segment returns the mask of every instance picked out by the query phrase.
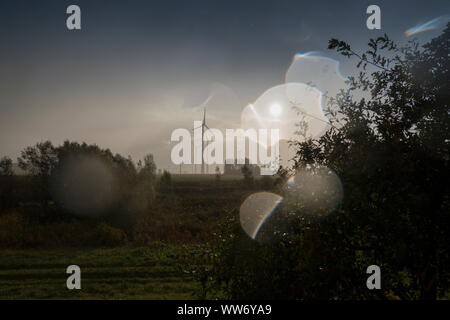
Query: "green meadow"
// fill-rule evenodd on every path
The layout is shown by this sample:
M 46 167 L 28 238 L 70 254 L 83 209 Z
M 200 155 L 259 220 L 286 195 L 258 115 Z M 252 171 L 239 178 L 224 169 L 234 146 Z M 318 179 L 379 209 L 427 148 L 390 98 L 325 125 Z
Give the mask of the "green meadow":
M 180 262 L 183 258 L 184 247 L 157 244 L 144 248 L 132 248 L 126 247 L 110 249 L 73 249 L 23 250 L 1 250 L 0 255 L 0 299 L 193 299 L 198 285 L 191 276 L 184 271 Z M 69 290 L 66 286 L 67 277 L 66 268 L 74 263 L 81 268 L 81 290 Z
M 222 176 L 217 180 L 215 175 L 172 175 L 169 187 L 156 193 L 151 205 L 139 214 L 122 219 L 123 213 L 119 212 L 117 221 L 112 217 L 101 218 L 79 217 L 66 213 L 56 206 L 35 204 L 27 206 L 16 205 L 0 212 L 0 299 L 198 299 L 200 284 L 190 272 L 189 263 L 192 259 L 192 252 L 211 241 L 218 230 L 219 220 L 236 211 L 248 195 L 258 191 L 260 179 L 255 179 L 255 186 L 251 188 L 243 187 L 243 177 Z M 25 189 L 32 189 L 33 182 L 25 177 L 15 176 L 12 181 L 14 193 L 20 201 L 29 201 L 30 197 Z M 66 273 L 66 268 L 70 265 L 78 265 L 81 269 L 81 290 L 68 290 L 65 282 L 70 275 Z

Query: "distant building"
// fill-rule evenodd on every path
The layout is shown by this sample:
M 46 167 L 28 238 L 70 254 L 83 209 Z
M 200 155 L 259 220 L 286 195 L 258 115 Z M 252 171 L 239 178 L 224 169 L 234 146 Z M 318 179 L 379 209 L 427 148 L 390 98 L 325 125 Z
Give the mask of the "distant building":
M 242 175 L 242 168 L 246 165 L 249 167 L 252 172 L 253 176 L 259 176 L 261 171 L 259 166 L 255 164 L 249 164 L 249 160 L 247 157 L 245 160 L 245 164 L 237 164 L 238 161 L 236 160 L 231 164 L 227 164 L 233 160 L 227 160 L 225 165 L 224 166 L 224 170 L 223 175 L 231 176 L 235 176 Z

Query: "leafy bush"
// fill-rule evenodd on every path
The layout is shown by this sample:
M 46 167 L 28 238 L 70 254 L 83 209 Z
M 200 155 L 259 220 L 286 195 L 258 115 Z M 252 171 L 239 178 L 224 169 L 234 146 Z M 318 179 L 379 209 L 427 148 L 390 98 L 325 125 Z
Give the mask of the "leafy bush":
M 275 242 L 254 241 L 239 229 L 237 215 L 232 216 L 208 252 L 212 270 L 204 270 L 200 279 L 206 279 L 203 295 L 214 297 L 222 295 L 232 299 L 273 298 L 304 299 L 360 299 L 365 298 L 398 299 L 435 299 L 448 296 L 450 252 L 449 194 L 450 90 L 450 23 L 441 35 L 419 49 L 415 43 L 400 49 L 386 36 L 370 41 L 368 51 L 362 54 L 355 53 L 347 43 L 332 39 L 329 47 L 348 57 L 356 57 L 362 70 L 358 77 L 351 80 L 353 88 L 370 94 L 370 99 L 355 101 L 344 93 L 331 100 L 328 112 L 332 127 L 320 138 L 301 141 L 294 144 L 297 149 L 295 172 L 316 166 L 324 166 L 336 172 L 342 180 L 346 192 L 344 200 L 336 210 L 325 216 L 315 215 L 316 210 L 302 203 L 285 203 L 284 211 L 294 218 L 287 220 L 289 227 L 281 232 L 279 228 L 282 224 L 275 223 L 267 235 Z M 366 268 L 374 264 L 381 266 L 383 281 L 382 290 L 366 290 Z M 288 218 L 277 211 L 272 222 Z M 385 56 L 380 54 L 380 49 L 389 51 Z M 371 74 L 366 71 L 369 66 L 375 69 Z

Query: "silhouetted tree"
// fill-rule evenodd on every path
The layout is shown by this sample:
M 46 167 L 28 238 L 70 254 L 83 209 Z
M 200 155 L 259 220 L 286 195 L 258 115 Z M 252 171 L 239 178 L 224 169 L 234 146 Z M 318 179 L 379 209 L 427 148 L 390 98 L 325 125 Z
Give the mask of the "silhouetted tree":
M 42 204 L 46 204 L 50 198 L 49 191 L 49 178 L 53 170 L 58 163 L 58 157 L 56 149 L 50 141 L 47 141 L 38 143 L 34 146 L 26 147 L 21 153 L 21 155 L 18 159 L 18 164 L 21 169 L 24 170 L 27 174 L 32 176 L 32 180 L 31 180 L 33 192 L 36 200 L 40 201 Z
M 215 253 L 211 255 L 212 270 L 208 275 L 212 280 L 211 285 L 230 298 L 289 298 L 296 299 L 373 298 L 432 299 L 448 296 L 450 237 L 449 205 L 450 83 L 450 23 L 442 34 L 422 47 L 414 42 L 401 49 L 386 36 L 370 40 L 368 51 L 357 54 L 346 42 L 331 39 L 328 46 L 350 58 L 356 58 L 360 74 L 350 80 L 353 90 L 362 92 L 369 97 L 357 99 L 344 92 L 328 100 L 327 113 L 332 127 L 320 138 L 296 142 L 296 170 L 307 170 L 319 166 L 330 168 L 341 178 L 345 192 L 344 200 L 335 211 L 325 216 L 312 215 L 302 203 L 282 203 L 274 218 L 285 217 L 284 225 L 289 226 L 286 232 L 272 234 L 277 241 L 268 245 L 252 241 L 240 228 L 236 216 L 218 240 Z M 382 272 L 382 290 L 369 290 L 365 289 L 366 269 L 371 264 L 380 265 Z
M 0 160 L 0 209 L 8 208 L 14 203 L 13 194 L 13 179 L 12 160 L 8 157 L 2 157 Z
M 21 153 L 21 155 L 18 159 L 18 164 L 21 169 L 25 170 L 28 174 L 44 177 L 48 177 L 51 173 L 52 169 L 57 165 L 58 159 L 56 149 L 50 141 L 44 141 L 46 142 L 41 142 L 32 147 L 26 147 Z
M 12 164 L 12 160 L 8 157 L 5 156 L 0 159 L 0 176 L 9 176 L 13 175 Z
M 242 171 L 244 185 L 247 187 L 252 187 L 254 183 L 253 172 L 250 168 L 248 164 L 244 164 L 241 169 L 241 173 Z
M 172 183 L 172 178 L 170 173 L 166 170 L 164 170 L 163 173 L 160 178 L 159 183 L 159 188 L 160 192 L 165 193 L 171 193 L 173 188 Z
M 221 176 L 220 169 L 218 166 L 216 166 L 215 171 L 215 177 L 216 183 L 219 183 L 220 181 Z
M 155 196 L 156 172 L 157 168 L 152 154 L 149 154 L 144 157 L 143 163 L 141 162 L 139 166 L 139 184 L 138 186 L 140 194 L 144 197 L 141 200 L 144 206 L 148 207 L 150 203 L 151 203 Z
M 119 223 L 123 222 L 127 225 L 137 209 L 135 200 L 137 195 L 136 189 L 138 173 L 131 158 L 126 158 L 118 154 L 114 154 L 108 149 L 103 149 L 97 146 L 84 143 L 66 141 L 60 146 L 55 149 L 58 161 L 52 172 L 51 179 L 52 198 L 62 207 L 73 213 L 94 217 L 99 216 L 108 216 Z

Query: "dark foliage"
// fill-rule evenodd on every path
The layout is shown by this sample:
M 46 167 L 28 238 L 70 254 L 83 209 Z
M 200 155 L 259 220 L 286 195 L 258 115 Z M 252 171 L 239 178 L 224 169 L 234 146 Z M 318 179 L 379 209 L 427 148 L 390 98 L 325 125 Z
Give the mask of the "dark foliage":
M 449 296 L 449 252 L 450 238 L 449 203 L 450 83 L 450 23 L 442 34 L 421 48 L 415 41 L 400 49 L 386 36 L 370 41 L 368 50 L 361 54 L 354 52 L 349 44 L 335 39 L 330 40 L 329 47 L 350 58 L 355 58 L 362 72 L 351 80 L 353 92 L 364 92 L 369 98 L 358 99 L 342 94 L 329 100 L 328 113 L 332 126 L 321 138 L 297 142 L 296 170 L 309 170 L 317 166 L 326 166 L 338 174 L 345 188 L 345 199 L 338 208 L 328 215 L 321 215 L 298 203 L 287 203 L 279 209 L 271 221 L 266 222 L 272 242 L 252 241 L 239 227 L 237 216 L 232 217 L 210 250 L 209 258 L 212 268 L 204 272 L 209 280 L 204 287 L 203 296 L 216 297 L 224 294 L 228 298 L 349 299 L 375 298 L 386 299 L 435 299 Z M 382 274 L 382 290 L 367 290 L 365 282 L 367 278 L 366 267 L 374 264 L 380 266 Z M 281 234 L 277 228 L 287 224 Z

